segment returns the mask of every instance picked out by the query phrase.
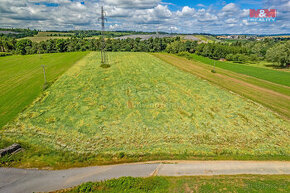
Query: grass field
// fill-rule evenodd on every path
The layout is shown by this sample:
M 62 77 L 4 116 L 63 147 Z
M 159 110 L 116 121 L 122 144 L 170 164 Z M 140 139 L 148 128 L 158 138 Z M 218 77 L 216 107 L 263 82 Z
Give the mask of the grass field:
M 203 41 L 210 43 L 212 43 L 217 40 L 214 38 L 215 37 L 204 35 L 193 35 Z
M 186 57 L 194 60 L 199 61 L 213 66 L 215 61 L 216 67 L 232 71 L 234 72 L 243 74 L 254 77 L 264 80 L 283 85 L 290 87 L 290 73 L 288 72 L 274 70 L 252 66 L 245 65 L 236 63 L 234 64 L 230 62 L 224 62 L 218 61 L 194 54 L 190 54 L 190 57 Z
M 53 39 L 69 39 L 70 37 L 65 35 L 74 35 L 74 33 L 70 33 L 58 32 L 38 32 L 38 34 L 32 37 L 28 37 L 22 38 L 20 39 L 28 39 L 34 42 L 39 42 L 48 40 Z M 50 36 L 52 35 L 60 35 L 58 36 Z
M 37 32 L 39 33 L 35 36 L 38 37 L 45 37 L 55 35 L 63 36 L 62 35 L 64 36 L 69 35 L 74 35 L 74 33 L 59 32 Z
M 37 36 L 33 36 L 35 37 L 30 37 L 20 38 L 23 39 L 28 39 L 32 41 L 33 42 L 37 42 L 46 41 L 52 39 L 69 39 L 70 37 L 53 36 L 43 36 L 39 37 Z
M 31 104 L 34 99 L 39 96 L 42 91 L 44 81 L 42 68 L 41 65 L 46 64 L 47 80 L 52 83 L 55 79 L 69 68 L 78 60 L 88 53 L 83 53 L 66 53 L 50 54 L 36 55 L 18 56 L 14 56 L 0 57 L 0 118 L 0 128 L 8 122 L 15 118 L 26 106 Z
M 263 176 L 255 175 L 251 176 L 245 175 L 239 175 L 237 176 L 211 176 L 189 177 L 161 177 L 139 178 L 126 177 L 99 182 L 94 183 L 90 182 L 69 190 L 61 191 L 64 192 L 76 193 L 87 192 L 111 192 L 120 193 L 137 192 L 141 193 L 145 192 L 174 193 L 194 193 L 202 192 L 200 193 L 221 192 L 238 192 L 242 193 L 257 192 L 269 193 L 278 192 L 290 192 L 290 179 L 289 175 L 281 176 Z
M 276 114 L 264 107 L 251 101 L 212 85 L 206 81 L 183 71 L 149 54 L 143 53 L 110 53 L 109 56 L 112 67 L 106 69 L 100 68 L 100 53 L 91 53 L 76 64 L 53 84 L 35 103 L 19 116 L 15 122 L 8 125 L 1 132 L 3 144 L 17 142 L 23 145 L 26 150 L 14 165 L 32 167 L 42 166 L 61 167 L 67 167 L 84 164 L 123 162 L 143 160 L 166 159 L 275 159 L 289 160 L 289 123 L 279 118 Z
M 237 63 L 240 64 L 248 66 L 251 66 L 263 68 L 274 70 L 288 72 L 290 72 L 290 68 L 281 68 L 276 64 L 271 63 L 273 62 L 261 61 L 255 61 L 257 62 L 253 62 Z M 228 63 L 237 64 L 236 62 L 228 61 L 227 61 Z
M 277 112 L 286 119 L 290 120 L 290 91 L 289 87 L 282 85 L 259 79 L 249 76 L 227 70 L 216 68 L 217 73 L 212 73 L 211 71 L 213 67 L 198 61 L 192 60 L 188 60 L 184 58 L 173 55 L 167 54 L 163 54 L 159 53 L 153 55 L 187 72 L 191 73 L 209 81 L 219 86 L 239 94 L 266 106 Z

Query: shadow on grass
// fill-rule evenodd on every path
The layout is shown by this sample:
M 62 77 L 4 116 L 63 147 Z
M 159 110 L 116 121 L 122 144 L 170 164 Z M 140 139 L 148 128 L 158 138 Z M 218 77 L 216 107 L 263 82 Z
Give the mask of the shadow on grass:
M 112 66 L 109 64 L 101 64 L 101 66 L 99 67 L 106 68 L 104 69 L 109 68 Z
M 283 66 L 279 65 L 272 64 L 268 64 L 264 66 L 269 67 L 276 69 L 289 69 L 290 67 L 290 65 Z

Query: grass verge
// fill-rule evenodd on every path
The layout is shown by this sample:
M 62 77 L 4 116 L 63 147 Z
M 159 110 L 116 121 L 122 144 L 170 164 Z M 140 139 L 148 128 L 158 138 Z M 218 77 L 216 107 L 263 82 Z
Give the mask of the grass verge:
M 75 193 L 90 192 L 114 192 L 118 193 L 137 192 L 168 192 L 172 193 L 193 192 L 246 192 L 244 193 L 253 192 L 266 192 L 270 193 L 275 192 L 290 192 L 290 175 L 271 175 L 238 175 L 236 176 L 206 176 L 184 177 L 157 177 L 141 178 L 125 177 L 99 182 L 90 182 L 71 189 L 60 191 L 63 192 Z

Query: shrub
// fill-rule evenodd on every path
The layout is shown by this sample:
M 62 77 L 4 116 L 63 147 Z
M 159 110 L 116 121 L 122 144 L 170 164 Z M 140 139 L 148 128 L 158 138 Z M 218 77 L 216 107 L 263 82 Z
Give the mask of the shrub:
M 191 56 L 189 52 L 181 52 L 176 55 L 183 57 L 184 57 L 188 59 L 191 59 Z
M 13 54 L 5 52 L 0 52 L 0 57 L 9 56 Z
M 179 41 L 175 41 L 167 45 L 166 50 L 168 53 L 177 53 L 186 51 L 186 47 L 184 43 Z

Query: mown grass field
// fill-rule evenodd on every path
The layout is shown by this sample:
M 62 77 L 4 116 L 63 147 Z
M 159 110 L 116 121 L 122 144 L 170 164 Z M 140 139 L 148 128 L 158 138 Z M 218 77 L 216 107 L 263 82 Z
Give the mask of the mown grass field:
M 23 145 L 27 149 L 14 165 L 32 167 L 40 166 L 67 167 L 84 164 L 122 162 L 161 159 L 271 159 L 289 160 L 289 124 L 273 112 L 258 104 L 212 85 L 206 81 L 183 71 L 147 53 L 109 53 L 111 68 L 104 69 L 100 67 L 100 53 L 91 53 L 81 60 L 62 76 L 37 100 L 17 118 L 14 123 L 5 126 L 1 133 L 2 139 L 8 143 L 17 142 Z
M 36 55 L 18 56 L 14 56 L 0 57 L 0 124 L 0 128 L 10 121 L 28 105 L 30 105 L 34 99 L 40 95 L 42 91 L 44 81 L 42 68 L 41 66 L 42 64 L 46 65 L 47 79 L 48 82 L 52 82 L 60 75 L 73 65 L 77 61 L 86 55 L 87 53 L 64 53 L 50 54 Z
M 23 39 L 28 39 L 32 41 L 33 42 L 37 42 L 46 41 L 52 39 L 69 39 L 70 37 L 54 36 L 43 36 L 37 37 L 39 36 L 32 36 L 34 37 L 30 37 L 20 38 Z
M 62 34 L 63 36 L 70 35 L 74 35 L 74 33 L 62 32 L 37 32 L 39 33 L 35 36 L 38 37 L 45 37 L 50 36 L 57 35 L 61 36 Z
M 193 35 L 196 37 L 205 42 L 212 43 L 217 40 L 215 39 L 217 38 L 212 37 L 214 36 L 200 35 Z
M 230 62 L 224 62 L 218 61 L 194 54 L 190 54 L 190 55 L 191 56 L 186 58 L 202 62 L 206 64 L 212 65 L 216 64 L 216 67 L 232 71 L 234 72 L 243 74 L 254 77 L 264 80 L 283 85 L 290 87 L 290 73 L 288 72 L 280 71 L 252 66 L 245 65 L 236 63 L 234 64 Z
M 281 176 L 270 176 L 254 175 L 250 176 L 246 175 L 239 175 L 237 176 L 217 176 L 183 177 L 161 177 L 139 178 L 126 177 L 93 183 L 89 182 L 69 190 L 60 191 L 63 192 L 77 193 L 86 192 L 114 192 L 118 193 L 139 192 L 141 193 L 146 192 L 182 193 L 199 192 L 203 193 L 208 192 L 238 192 L 242 193 L 257 192 L 269 193 L 278 192 L 290 192 L 290 179 L 289 175 Z
M 20 39 L 28 39 L 34 42 L 39 42 L 48 40 L 53 39 L 69 39 L 70 37 L 65 35 L 74 35 L 74 33 L 55 32 L 38 32 L 38 34 L 32 37 L 28 37 L 22 38 Z M 59 35 L 57 36 L 52 36 L 54 35 Z
M 231 63 L 234 65 L 237 64 L 247 65 L 245 66 L 251 66 L 263 68 L 274 70 L 288 72 L 290 72 L 290 68 L 282 68 L 272 62 L 262 61 L 251 62 L 249 61 L 244 63 L 240 63 L 229 61 L 226 62 Z
M 153 55 L 187 72 L 191 73 L 211 82 L 218 86 L 222 87 L 246 97 L 272 109 L 286 119 L 290 120 L 290 88 L 286 86 L 274 83 L 253 77 L 216 67 L 216 73 L 212 73 L 213 67 L 199 61 L 193 60 L 189 60 L 185 58 L 170 54 L 158 53 Z

